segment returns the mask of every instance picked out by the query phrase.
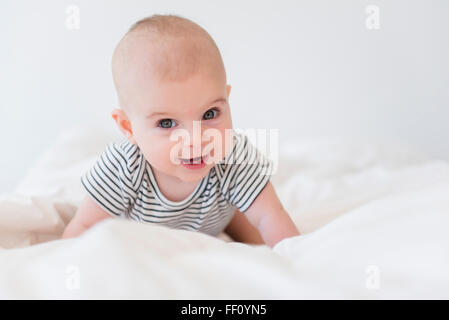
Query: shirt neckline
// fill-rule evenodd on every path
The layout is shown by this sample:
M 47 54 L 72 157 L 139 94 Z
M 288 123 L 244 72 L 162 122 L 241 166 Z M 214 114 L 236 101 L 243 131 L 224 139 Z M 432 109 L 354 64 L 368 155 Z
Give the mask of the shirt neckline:
M 148 161 L 146 161 L 148 179 L 152 187 L 155 192 L 155 196 L 166 206 L 173 208 L 177 208 L 186 207 L 190 205 L 194 201 L 195 201 L 205 188 L 209 180 L 211 170 L 209 170 L 208 174 L 203 178 L 193 192 L 188 196 L 184 199 L 180 201 L 172 201 L 166 198 L 160 190 L 155 177 L 152 167 Z

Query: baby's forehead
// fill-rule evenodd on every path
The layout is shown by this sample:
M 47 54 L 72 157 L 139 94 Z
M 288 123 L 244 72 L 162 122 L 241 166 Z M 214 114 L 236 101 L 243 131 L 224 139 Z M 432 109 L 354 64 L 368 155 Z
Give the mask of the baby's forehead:
M 206 31 L 192 22 L 187 21 L 177 22 L 172 25 L 161 27 L 145 27 L 137 28 L 127 33 L 119 43 L 113 54 L 112 67 L 114 81 L 122 108 L 127 96 L 139 95 L 137 88 L 148 85 L 150 79 L 162 81 L 183 81 L 194 74 L 210 70 L 221 73 L 226 77 L 223 62 L 219 51 L 214 41 Z

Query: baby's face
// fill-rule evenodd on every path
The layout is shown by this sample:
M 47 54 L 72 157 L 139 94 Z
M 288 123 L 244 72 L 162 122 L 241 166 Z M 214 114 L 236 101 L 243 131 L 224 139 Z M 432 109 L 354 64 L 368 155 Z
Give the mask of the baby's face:
M 154 169 L 187 182 L 199 181 L 207 174 L 209 170 L 229 152 L 229 143 L 229 136 L 226 142 L 225 129 L 232 129 L 232 123 L 229 102 L 230 86 L 226 85 L 226 76 L 218 69 L 212 67 L 202 70 L 179 82 L 169 81 L 162 81 L 155 78 L 146 78 L 139 84 L 134 86 L 133 91 L 136 98 L 132 107 L 132 113 L 129 117 L 132 129 L 130 140 L 137 144 L 146 159 Z M 180 163 L 180 158 L 193 158 L 200 156 L 209 156 L 203 167 L 193 169 Z M 219 139 L 208 138 L 203 134 L 213 128 L 218 135 Z M 170 139 L 181 131 L 188 139 Z

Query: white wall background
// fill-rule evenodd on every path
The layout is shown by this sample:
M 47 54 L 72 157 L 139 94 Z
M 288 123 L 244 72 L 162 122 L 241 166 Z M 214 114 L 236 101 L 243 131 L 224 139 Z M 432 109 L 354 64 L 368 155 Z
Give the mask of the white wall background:
M 446 124 L 449 117 L 449 0 L 371 0 L 244 1 L 186 0 L 75 0 L 71 1 L 55 0 L 1 0 L 0 5 L 0 105 L 2 146 L 0 191 L 12 190 L 43 150 L 51 145 L 62 130 L 77 124 L 103 125 L 114 130 L 109 111 L 117 105 L 111 77 L 110 61 L 113 48 L 132 23 L 154 13 L 174 13 L 190 18 L 208 30 L 221 49 L 232 90 L 230 100 L 235 126 L 239 128 L 279 128 L 281 138 L 292 137 L 305 138 L 337 135 L 394 139 L 413 146 L 436 157 L 449 158 L 449 130 Z M 371 30 L 366 27 L 367 5 L 375 5 L 379 7 L 380 29 Z M 67 9 L 72 4 L 80 9 L 80 29 L 70 30 L 66 27 Z

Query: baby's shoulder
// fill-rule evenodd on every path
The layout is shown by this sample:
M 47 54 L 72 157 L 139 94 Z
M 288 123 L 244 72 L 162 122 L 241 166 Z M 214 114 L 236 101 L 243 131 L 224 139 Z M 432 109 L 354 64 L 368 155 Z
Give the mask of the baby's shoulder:
M 226 152 L 226 156 L 216 164 L 216 169 L 218 177 L 224 183 L 228 182 L 229 178 L 235 178 L 243 172 L 248 172 L 251 174 L 257 171 L 268 171 L 266 167 L 271 167 L 272 163 L 265 153 L 261 152 L 258 147 L 252 143 L 251 139 L 244 132 L 235 131 L 233 135 L 233 142 L 228 152 Z
M 123 138 L 117 141 L 113 141 L 108 145 L 112 148 L 116 149 L 117 151 L 120 155 L 124 162 L 125 162 L 129 165 L 139 165 L 139 164 L 138 160 L 142 158 L 142 154 L 139 147 L 137 145 L 130 142 L 127 139 Z
M 229 203 L 237 207 L 240 212 L 244 212 L 251 204 L 260 192 L 265 186 L 269 180 L 272 173 L 272 163 L 270 159 L 254 145 L 248 135 L 236 132 L 233 138 L 234 145 L 232 150 L 217 167 L 217 174 L 219 177 L 221 191 Z
M 137 189 L 139 189 L 145 167 L 141 153 L 136 146 L 126 140 L 117 140 L 108 143 L 96 160 L 86 172 L 82 175 L 81 180 L 82 184 L 96 202 L 102 206 L 102 208 L 115 215 L 120 216 L 129 210 L 137 196 Z
M 123 138 L 118 140 L 109 142 L 102 156 L 104 163 L 108 168 L 108 169 L 117 173 L 117 177 L 125 178 L 136 190 L 140 184 L 140 180 L 142 179 L 143 173 L 146 169 L 145 160 L 138 146 L 130 142 L 127 139 Z
M 247 135 L 242 132 L 234 131 L 232 137 L 232 144 L 227 144 L 226 142 L 226 147 L 230 149 L 225 151 L 226 155 L 218 164 L 224 169 L 230 167 L 234 166 L 242 161 L 251 150 L 253 146 L 249 140 Z

